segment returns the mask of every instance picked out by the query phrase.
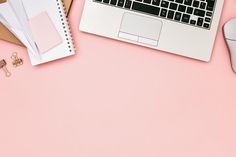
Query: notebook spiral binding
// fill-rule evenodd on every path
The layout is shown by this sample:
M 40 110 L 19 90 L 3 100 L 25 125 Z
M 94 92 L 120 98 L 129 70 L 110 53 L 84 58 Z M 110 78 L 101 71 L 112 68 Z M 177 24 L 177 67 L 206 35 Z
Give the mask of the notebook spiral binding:
M 65 15 L 66 15 L 66 10 L 64 3 L 62 0 L 56 0 L 60 15 L 61 19 L 61 20 L 63 27 L 67 42 L 68 47 L 70 52 L 72 52 L 74 48 L 75 51 L 75 49 L 74 42 L 71 34 L 71 30 L 68 19 L 67 18 Z M 67 30 L 68 27 L 69 33 Z M 65 14 L 61 14 L 64 13 L 65 13 Z

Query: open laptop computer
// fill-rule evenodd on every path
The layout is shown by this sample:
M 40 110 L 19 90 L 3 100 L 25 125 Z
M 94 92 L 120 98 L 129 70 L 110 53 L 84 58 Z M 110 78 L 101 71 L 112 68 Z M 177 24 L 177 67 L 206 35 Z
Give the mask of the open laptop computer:
M 86 0 L 80 26 L 80 30 L 86 32 L 111 38 L 135 44 L 184 56 L 204 61 L 209 61 L 211 56 L 212 51 L 221 13 L 223 6 L 224 0 Z

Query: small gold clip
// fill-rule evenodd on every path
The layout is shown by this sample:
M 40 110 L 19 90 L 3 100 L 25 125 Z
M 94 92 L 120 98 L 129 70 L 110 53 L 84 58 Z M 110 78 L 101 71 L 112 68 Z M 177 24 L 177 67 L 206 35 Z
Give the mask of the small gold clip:
M 17 67 L 23 65 L 23 61 L 20 57 L 19 59 L 18 56 L 16 52 L 14 52 L 11 57 L 13 61 L 12 63 L 14 67 Z
M 6 66 L 7 64 L 7 62 L 3 59 L 1 60 L 0 61 L 0 70 L 1 68 L 4 72 L 6 76 L 6 77 L 10 77 L 11 75 L 11 74 L 8 70 Z

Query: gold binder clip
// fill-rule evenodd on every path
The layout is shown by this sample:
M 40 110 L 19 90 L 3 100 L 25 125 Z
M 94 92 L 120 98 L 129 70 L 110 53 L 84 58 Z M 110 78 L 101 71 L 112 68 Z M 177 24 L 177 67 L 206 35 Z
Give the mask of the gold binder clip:
M 7 62 L 3 59 L 1 60 L 0 61 L 0 70 L 1 68 L 4 72 L 6 76 L 6 77 L 10 77 L 11 75 L 11 74 L 8 70 L 6 66 L 7 64 Z
M 19 67 L 17 66 L 23 65 L 23 61 L 20 57 L 19 59 L 18 56 L 16 52 L 14 52 L 11 57 L 13 61 L 12 63 L 14 67 Z

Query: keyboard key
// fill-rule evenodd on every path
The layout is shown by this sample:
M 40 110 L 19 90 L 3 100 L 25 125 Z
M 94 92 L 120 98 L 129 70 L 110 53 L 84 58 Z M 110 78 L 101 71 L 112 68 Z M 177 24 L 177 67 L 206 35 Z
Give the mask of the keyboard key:
M 124 0 L 118 0 L 118 5 L 119 7 L 123 7 L 124 5 Z
M 187 13 L 190 14 L 194 13 L 193 12 L 193 8 L 192 7 L 188 7 L 187 9 Z
M 138 11 L 154 15 L 157 15 L 158 17 L 160 10 L 160 8 L 159 7 L 149 6 L 151 5 L 146 5 L 141 3 L 133 2 L 133 4 L 132 9 Z
M 167 9 L 161 9 L 160 17 L 161 16 L 162 17 L 166 17 L 167 13 Z
M 177 21 L 180 21 L 182 14 L 180 12 L 176 12 L 174 19 Z
M 116 5 L 117 1 L 118 0 L 111 0 L 110 4 L 112 5 Z
M 126 0 L 125 4 L 125 8 L 130 9 L 132 4 L 132 1 L 128 0 Z
M 151 0 L 145 0 L 142 2 L 149 4 L 151 3 Z
M 174 14 L 175 12 L 171 10 L 169 10 L 167 17 L 167 18 L 172 19 L 174 18 Z
M 190 15 L 184 14 L 183 14 L 182 18 L 182 22 L 189 23 L 190 19 Z
M 215 1 L 217 0 L 206 0 L 207 4 L 207 8 L 206 9 L 210 11 L 213 11 L 214 9 Z
M 178 11 L 183 12 L 185 12 L 186 8 L 187 7 L 183 5 L 179 5 L 178 10 Z
M 192 6 L 190 5 L 192 5 L 192 0 L 185 0 L 184 3 L 186 5 Z
M 203 18 L 198 18 L 197 23 L 198 26 L 202 26 L 203 24 Z
M 204 23 L 203 27 L 208 28 L 211 26 L 207 23 Z
M 182 5 L 183 1 L 184 0 L 175 0 L 176 3 L 181 3 Z
M 168 8 L 175 10 L 177 10 L 177 6 L 179 6 L 175 3 L 170 3 L 170 7 Z
M 161 7 L 168 8 L 169 4 L 170 3 L 166 1 L 162 1 L 161 3 Z
M 199 1 L 194 0 L 196 1 L 193 2 L 193 7 L 194 7 L 198 8 L 199 6 Z
M 190 20 L 190 24 L 195 25 L 196 23 L 196 21 L 194 20 Z
M 205 19 L 206 22 L 211 22 L 211 19 L 207 17 Z
M 158 6 L 160 5 L 160 0 L 153 0 L 152 4 Z
M 203 9 L 207 8 L 206 7 L 206 3 L 202 2 L 200 4 L 200 8 Z
M 102 0 L 94 0 L 97 2 L 102 2 Z
M 210 16 L 211 17 L 212 16 L 212 12 L 208 12 L 207 11 L 206 16 Z
M 204 17 L 205 15 L 205 11 L 204 10 L 196 9 L 194 11 L 194 15 Z
M 103 0 L 104 3 L 109 3 L 109 0 Z

